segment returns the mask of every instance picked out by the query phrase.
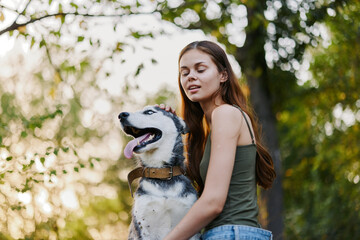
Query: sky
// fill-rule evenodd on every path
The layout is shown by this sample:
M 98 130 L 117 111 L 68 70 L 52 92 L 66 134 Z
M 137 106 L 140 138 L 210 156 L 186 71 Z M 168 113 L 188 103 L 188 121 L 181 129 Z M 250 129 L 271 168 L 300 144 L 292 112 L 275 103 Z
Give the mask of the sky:
M 141 45 L 146 45 L 152 48 L 152 51 L 139 48 L 135 54 L 130 53 L 126 56 L 122 56 L 130 63 L 126 65 L 128 69 L 134 69 L 139 63 L 139 59 L 143 58 L 146 59 L 152 57 L 157 60 L 157 64 L 153 65 L 150 65 L 143 70 L 139 77 L 140 88 L 141 88 L 148 93 L 154 93 L 157 89 L 165 84 L 172 89 L 177 89 L 177 60 L 179 52 L 186 44 L 196 40 L 202 40 L 207 38 L 200 32 L 189 32 L 182 32 L 176 33 L 171 36 L 161 36 L 154 39 L 147 39 L 140 41 Z M 6 55 L 10 53 L 16 48 L 18 53 L 23 52 L 24 55 L 37 53 L 29 50 L 29 44 L 9 37 L 8 34 L 3 34 L 0 38 L 0 60 L 6 60 L 10 56 Z M 115 82 L 103 83 L 110 91 L 114 91 L 114 86 L 119 83 L 118 79 L 123 78 L 127 73 L 121 71 L 112 64 L 110 67 L 113 74 L 112 78 L 117 79 Z M 106 39 L 110 34 L 107 30 L 112 26 L 106 26 L 101 30 L 106 34 L 99 34 L 99 31 L 94 31 L 97 35 L 102 36 Z M 2 65 L 0 68 L 0 74 L 6 71 L 6 66 Z M 2 29 L 6 23 L 1 23 L 0 28 Z
M 112 76 L 99 82 L 100 87 L 105 88 L 113 95 L 117 95 L 123 86 L 127 75 L 138 66 L 142 59 L 145 59 L 145 67 L 136 80 L 140 89 L 145 95 L 149 94 L 153 94 L 161 87 L 166 86 L 168 90 L 178 91 L 177 79 L 178 71 L 177 67 L 178 55 L 183 47 L 192 41 L 201 40 L 216 40 L 212 38 L 204 35 L 203 31 L 191 31 L 181 30 L 170 23 L 162 21 L 152 15 L 143 15 L 141 16 L 129 17 L 122 21 L 121 25 L 114 33 L 113 28 L 113 20 L 104 18 L 102 19 L 89 20 L 88 29 L 84 32 L 84 36 L 101 39 L 104 46 L 110 46 L 118 41 L 134 42 L 137 47 L 135 52 L 127 51 L 122 54 L 121 59 L 116 59 L 112 62 L 106 62 L 102 70 L 111 72 Z M 15 52 L 24 52 L 25 55 L 38 54 L 36 51 L 29 51 L 29 44 L 19 40 L 17 41 L 8 37 L 8 34 L 3 34 L 0 38 L 0 62 L 5 63 L 9 53 L 14 48 L 19 49 Z M 168 34 L 145 39 L 136 42 L 132 41 L 125 37 L 127 29 L 134 29 L 138 30 L 149 29 L 155 32 L 164 29 Z M 0 29 L 3 29 L 11 24 L 17 16 L 10 12 L 2 11 L 5 15 L 4 21 L 0 21 Z M 69 28 L 75 36 L 81 30 L 71 15 L 65 19 L 69 22 L 74 21 L 73 27 Z M 235 73 L 240 77 L 241 71 L 239 66 L 231 55 L 230 62 L 232 63 Z M 35 35 L 39 35 L 36 28 L 33 26 L 37 23 L 27 26 L 26 31 L 31 32 Z M 26 1 L 19 1 L 17 6 L 13 1 L 14 8 L 22 9 L 21 3 L 25 5 Z M 246 17 L 246 9 L 235 11 L 240 14 L 240 18 Z M 6 71 L 6 65 L 0 64 L 0 75 Z M 151 57 L 156 60 L 158 64 L 148 64 Z M 64 43 L 71 42 L 70 37 L 63 37 Z M 237 41 L 244 42 L 245 36 L 240 34 L 241 39 Z M 27 10 L 31 12 L 31 7 L 37 7 L 31 3 Z M 120 61 L 125 59 L 127 63 L 120 65 Z M 45 21 L 52 22 L 51 18 Z M 213 15 L 216 11 L 216 7 L 214 6 L 214 11 Z M 4 1 L 9 4 L 11 2 Z
M 152 65 L 145 61 L 145 67 L 138 78 L 139 87 L 146 93 L 155 93 L 157 89 L 165 84 L 170 89 L 177 90 L 177 68 L 178 54 L 185 45 L 193 41 L 208 39 L 201 31 L 180 31 L 174 28 L 172 29 L 167 28 L 172 33 L 168 36 L 160 36 L 150 40 L 150 38 L 141 40 L 136 44 L 143 47 L 137 47 L 136 52 L 128 51 L 121 55 L 121 59 L 127 59 L 124 67 L 117 66 L 116 59 L 103 68 L 113 73 L 110 78 L 114 81 L 99 81 L 101 86 L 107 89 L 116 96 L 116 92 L 120 92 L 119 88 L 121 88 L 123 82 L 118 79 L 124 79 L 129 72 L 124 71 L 124 68 L 130 70 L 136 69 L 142 59 L 148 59 L 152 58 L 156 59 L 157 64 Z M 22 53 L 25 55 L 38 54 L 38 51 L 29 51 L 29 43 L 22 40 L 16 40 L 8 36 L 8 34 L 3 34 L 0 38 L 0 61 L 5 63 L 10 54 L 13 53 L 15 47 L 17 53 Z M 114 43 L 114 34 L 111 22 L 104 20 L 105 24 L 95 24 L 91 26 L 86 34 L 89 36 L 98 36 L 104 44 L 108 46 Z M 158 21 L 148 16 L 146 17 L 139 17 L 131 21 L 133 26 L 141 24 L 147 21 L 153 21 L 153 24 L 159 24 Z M 6 17 L 4 22 L 0 22 L 0 30 L 11 24 L 12 17 Z M 6 71 L 6 64 L 0 66 L 0 75 Z M 34 31 L 30 24 L 26 31 Z

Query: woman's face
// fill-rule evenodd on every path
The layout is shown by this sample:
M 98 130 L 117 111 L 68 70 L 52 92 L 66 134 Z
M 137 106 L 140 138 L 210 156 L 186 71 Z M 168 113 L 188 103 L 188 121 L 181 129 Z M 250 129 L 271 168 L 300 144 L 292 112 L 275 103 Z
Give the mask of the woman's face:
M 183 89 L 189 99 L 194 102 L 203 102 L 211 100 L 215 92 L 218 91 L 221 82 L 228 80 L 226 74 L 219 72 L 216 65 L 208 54 L 196 49 L 193 49 L 186 52 L 181 58 L 179 64 L 180 78 L 180 82 Z

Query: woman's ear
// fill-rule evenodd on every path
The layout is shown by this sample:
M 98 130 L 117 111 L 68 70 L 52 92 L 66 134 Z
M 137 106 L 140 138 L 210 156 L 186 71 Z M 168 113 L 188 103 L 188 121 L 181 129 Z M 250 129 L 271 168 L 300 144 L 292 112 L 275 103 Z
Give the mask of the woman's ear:
M 228 79 L 228 74 L 225 68 L 221 74 L 220 81 L 221 82 L 226 82 Z

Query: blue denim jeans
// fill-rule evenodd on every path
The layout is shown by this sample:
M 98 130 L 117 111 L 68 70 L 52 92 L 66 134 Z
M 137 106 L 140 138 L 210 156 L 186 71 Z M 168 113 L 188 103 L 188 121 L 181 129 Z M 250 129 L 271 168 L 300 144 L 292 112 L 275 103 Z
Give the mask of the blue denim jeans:
M 201 236 L 201 240 L 272 240 L 272 233 L 269 231 L 259 228 L 249 226 L 241 225 L 224 225 L 222 226 L 216 227 L 207 231 Z

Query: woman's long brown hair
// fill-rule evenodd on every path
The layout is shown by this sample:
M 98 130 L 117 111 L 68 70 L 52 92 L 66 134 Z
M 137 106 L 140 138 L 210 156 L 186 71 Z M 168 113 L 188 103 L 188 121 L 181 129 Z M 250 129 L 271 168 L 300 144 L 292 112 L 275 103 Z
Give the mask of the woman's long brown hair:
M 228 80 L 222 83 L 218 91 L 215 95 L 220 94 L 225 103 L 239 106 L 249 117 L 251 121 L 256 141 L 257 150 L 256 159 L 256 178 L 257 184 L 266 189 L 270 188 L 276 176 L 271 156 L 261 141 L 256 119 L 251 108 L 248 106 L 246 97 L 243 93 L 236 77 L 229 62 L 225 52 L 215 43 L 208 41 L 197 41 L 189 44 L 182 50 L 179 56 L 179 63 L 182 56 L 188 51 L 192 49 L 196 49 L 208 54 L 216 65 L 220 73 L 224 71 L 227 71 Z M 190 129 L 186 139 L 187 161 L 187 171 L 190 178 L 194 183 L 200 195 L 203 191 L 204 185 L 200 176 L 200 164 L 204 150 L 207 135 L 209 134 L 209 130 L 205 120 L 204 113 L 199 103 L 190 101 L 187 97 L 180 83 L 180 74 L 179 72 L 178 82 L 181 94 L 182 103 L 181 110 L 181 114 Z

